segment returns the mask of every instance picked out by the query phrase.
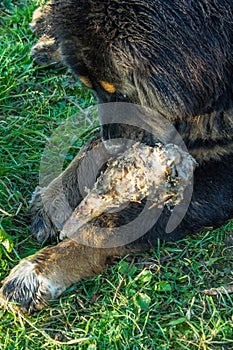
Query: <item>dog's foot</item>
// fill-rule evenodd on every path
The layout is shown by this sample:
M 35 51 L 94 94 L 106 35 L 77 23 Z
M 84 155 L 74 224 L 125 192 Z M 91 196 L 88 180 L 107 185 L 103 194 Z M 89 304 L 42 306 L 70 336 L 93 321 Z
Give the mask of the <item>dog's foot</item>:
M 43 188 L 37 187 L 34 192 L 31 198 L 29 211 L 32 219 L 31 224 L 31 231 L 33 235 L 39 243 L 56 240 L 62 228 L 61 224 L 57 222 L 57 227 L 55 222 L 53 223 L 50 219 L 42 199 Z
M 39 266 L 32 258 L 23 260 L 13 269 L 8 277 L 3 281 L 3 285 L 0 291 L 0 306 L 6 308 L 11 305 L 15 308 L 20 310 L 25 313 L 31 314 L 41 309 L 46 306 L 49 300 L 54 299 L 60 295 L 65 289 L 58 284 L 47 276 L 43 275 L 43 272 L 40 271 Z M 9 302 L 13 303 L 15 304 L 9 304 Z
M 55 68 L 64 66 L 62 62 L 62 59 L 58 44 L 57 44 L 56 40 L 48 35 L 43 35 L 32 48 L 31 52 L 31 56 L 36 64 L 38 65 L 54 67 Z

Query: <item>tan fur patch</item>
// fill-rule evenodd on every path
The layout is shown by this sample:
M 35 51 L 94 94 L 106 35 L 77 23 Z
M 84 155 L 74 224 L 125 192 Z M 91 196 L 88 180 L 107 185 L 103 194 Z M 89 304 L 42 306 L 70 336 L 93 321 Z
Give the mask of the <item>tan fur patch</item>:
M 92 84 L 90 80 L 87 76 L 79 76 L 79 79 L 86 87 L 91 88 L 92 88 Z
M 116 87 L 112 84 L 105 81 L 100 81 L 101 86 L 103 87 L 106 92 L 111 93 L 111 94 L 116 92 Z

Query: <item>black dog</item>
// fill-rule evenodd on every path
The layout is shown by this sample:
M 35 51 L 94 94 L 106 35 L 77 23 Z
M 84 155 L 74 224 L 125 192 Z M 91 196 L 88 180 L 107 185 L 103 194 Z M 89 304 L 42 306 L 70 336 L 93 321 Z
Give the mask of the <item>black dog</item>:
M 65 241 L 51 248 L 46 248 L 34 256 L 21 262 L 11 273 L 4 283 L 1 291 L 3 299 L 19 302 L 24 310 L 30 312 L 43 306 L 46 301 L 57 296 L 73 283 L 80 279 L 97 273 L 105 267 L 109 257 L 137 251 L 144 251 L 157 243 L 157 239 L 168 240 L 176 240 L 205 226 L 218 226 L 233 217 L 233 4 L 231 0 L 130 0 L 126 1 L 112 0 L 70 0 L 66 1 L 54 0 L 36 11 L 32 23 L 32 29 L 42 37 L 31 52 L 38 64 L 50 63 L 69 66 L 86 86 L 94 90 L 100 103 L 125 102 L 147 107 L 166 118 L 176 129 L 185 143 L 188 150 L 198 163 L 194 176 L 194 188 L 190 205 L 181 223 L 171 233 L 165 233 L 167 223 L 171 215 L 171 209 L 166 205 L 162 214 L 153 227 L 145 234 L 134 242 L 121 247 L 104 249 L 82 246 L 71 240 Z M 82 199 L 78 189 L 78 167 L 83 158 L 81 153 L 63 174 L 40 193 L 35 194 L 32 204 L 32 229 L 38 240 L 44 240 L 57 235 L 57 229 L 52 219 L 54 207 L 61 226 L 70 215 L 61 198 L 60 193 L 61 180 L 70 206 L 74 209 Z M 113 115 L 113 124 L 107 123 L 102 126 L 102 139 L 109 153 L 119 152 L 119 148 L 114 139 L 123 138 L 138 140 L 153 146 L 159 141 L 163 141 L 162 134 L 142 130 L 138 127 L 115 121 Z M 120 214 L 108 214 L 105 223 L 111 227 L 122 224 L 126 216 L 130 217 L 139 212 L 141 204 L 133 204 Z M 88 148 L 93 150 L 99 143 L 95 139 Z M 88 228 L 94 236 L 97 223 Z

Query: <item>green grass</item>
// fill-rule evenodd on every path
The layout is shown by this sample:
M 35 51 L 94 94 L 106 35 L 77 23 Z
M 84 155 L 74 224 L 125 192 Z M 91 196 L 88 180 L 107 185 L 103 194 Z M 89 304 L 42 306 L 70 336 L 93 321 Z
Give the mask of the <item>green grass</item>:
M 160 246 L 145 257 L 138 256 L 133 259 L 128 257 L 120 261 L 96 277 L 76 284 L 59 299 L 33 317 L 18 315 L 0 310 L 0 350 L 31 349 L 155 349 L 161 350 L 170 349 L 204 350 L 233 349 L 233 302 L 232 295 L 206 295 L 201 292 L 205 289 L 229 284 L 233 279 L 233 260 L 232 256 L 233 236 L 233 225 L 231 221 L 220 229 L 214 230 L 210 229 L 176 243 L 171 243 Z M 68 118 L 80 113 L 78 106 L 85 108 L 95 103 L 94 97 L 86 90 L 65 69 L 53 70 L 34 67 L 29 56 L 29 51 L 35 39 L 30 32 L 28 24 L 33 11 L 39 1 L 0 1 L 0 145 L 1 149 L 0 186 L 0 272 L 1 280 L 20 259 L 33 253 L 41 247 L 30 237 L 27 213 L 28 203 L 32 192 L 38 182 L 40 159 L 47 141 L 53 130 Z M 80 138 L 71 149 L 76 152 L 92 131 L 93 126 L 83 125 L 80 131 Z

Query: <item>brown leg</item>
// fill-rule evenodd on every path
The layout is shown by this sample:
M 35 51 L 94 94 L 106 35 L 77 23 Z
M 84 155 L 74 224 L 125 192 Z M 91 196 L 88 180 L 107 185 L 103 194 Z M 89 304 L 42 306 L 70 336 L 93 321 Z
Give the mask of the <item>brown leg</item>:
M 51 8 L 52 1 L 47 1 L 45 5 L 42 6 L 37 8 L 33 13 L 32 18 L 30 25 L 31 31 L 38 35 L 50 34 L 49 33 L 50 27 L 49 23 L 51 20 L 50 15 L 52 7 Z
M 51 20 L 50 18 L 51 4 L 52 3 L 48 2 L 43 6 L 38 8 L 34 11 L 30 25 L 32 32 L 41 37 L 33 47 L 31 51 L 31 55 L 37 65 L 44 65 L 42 66 L 48 65 L 56 67 L 64 66 L 60 52 L 59 45 L 57 41 L 54 37 L 50 32 L 51 25 L 49 24 Z
M 12 270 L 10 274 L 5 280 L 0 292 L 0 306 L 6 306 L 8 302 L 16 302 L 23 312 L 32 313 L 44 307 L 49 300 L 56 298 L 64 291 L 74 283 L 83 278 L 89 277 L 99 273 L 107 266 L 109 259 L 115 256 L 123 256 L 129 252 L 126 247 L 107 249 L 98 249 L 80 245 L 72 240 L 67 240 L 53 247 L 47 248 L 28 258 L 23 260 Z

